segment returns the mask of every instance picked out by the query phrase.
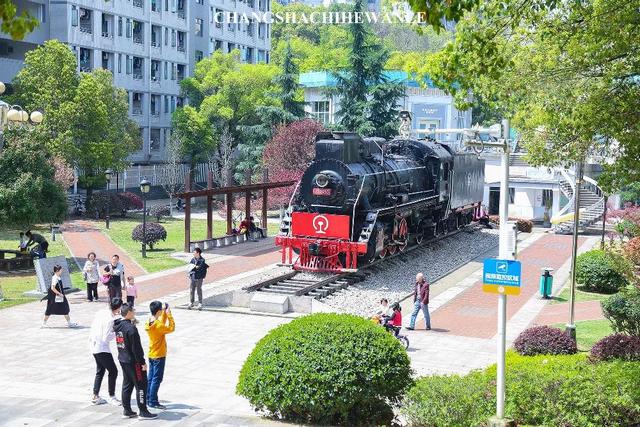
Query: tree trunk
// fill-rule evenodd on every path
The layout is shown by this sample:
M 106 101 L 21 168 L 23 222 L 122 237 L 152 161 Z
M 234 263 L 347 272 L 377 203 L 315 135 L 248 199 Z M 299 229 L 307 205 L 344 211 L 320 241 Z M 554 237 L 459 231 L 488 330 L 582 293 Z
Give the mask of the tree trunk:
M 172 194 L 169 194 L 170 206 L 169 204 L 170 210 L 170 217 L 174 216 L 173 215 L 173 209 Z

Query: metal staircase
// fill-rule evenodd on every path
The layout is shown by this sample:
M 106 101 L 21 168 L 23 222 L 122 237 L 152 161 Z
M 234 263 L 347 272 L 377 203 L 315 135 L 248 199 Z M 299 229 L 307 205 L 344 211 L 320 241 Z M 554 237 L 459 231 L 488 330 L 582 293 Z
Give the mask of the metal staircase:
M 596 181 L 584 175 L 583 180 L 580 186 L 580 210 L 579 227 L 587 227 L 602 219 L 604 211 L 604 196 L 602 191 Z M 574 171 L 568 171 L 560 168 L 559 172 L 561 176 L 559 180 L 560 191 L 567 197 L 568 201 L 558 214 L 558 216 L 574 213 L 575 177 Z M 554 231 L 559 234 L 567 234 L 573 232 L 574 222 L 572 218 L 553 226 Z

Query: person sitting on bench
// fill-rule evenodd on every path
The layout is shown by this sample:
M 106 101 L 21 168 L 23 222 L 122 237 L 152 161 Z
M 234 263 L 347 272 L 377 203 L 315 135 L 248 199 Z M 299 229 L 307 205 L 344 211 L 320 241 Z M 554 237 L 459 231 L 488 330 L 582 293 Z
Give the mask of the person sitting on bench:
M 240 227 L 240 233 L 243 234 L 248 232 L 251 233 L 257 232 L 260 234 L 261 238 L 265 237 L 263 229 L 259 227 L 257 227 L 254 221 L 254 217 L 250 216 L 247 220 L 246 218 L 241 222 Z

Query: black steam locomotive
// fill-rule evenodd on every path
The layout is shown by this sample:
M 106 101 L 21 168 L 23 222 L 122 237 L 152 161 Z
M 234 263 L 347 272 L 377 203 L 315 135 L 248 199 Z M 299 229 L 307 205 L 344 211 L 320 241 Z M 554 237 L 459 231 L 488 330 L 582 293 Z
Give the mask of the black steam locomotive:
M 343 272 L 356 270 L 361 265 L 405 249 L 410 245 L 450 232 L 474 221 L 480 212 L 484 183 L 484 161 L 469 153 L 456 153 L 447 145 L 432 141 L 398 137 L 390 141 L 380 138 L 362 138 L 355 133 L 333 132 L 317 135 L 315 159 L 305 171 L 292 197 L 290 207 L 275 242 L 282 247 L 283 263 L 292 265 L 296 270 Z

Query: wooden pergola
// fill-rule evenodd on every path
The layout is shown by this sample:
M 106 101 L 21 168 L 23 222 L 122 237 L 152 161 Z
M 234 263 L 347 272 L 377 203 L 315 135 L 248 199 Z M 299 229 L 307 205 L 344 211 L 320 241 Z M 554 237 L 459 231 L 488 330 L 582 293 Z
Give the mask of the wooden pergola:
M 226 222 L 227 228 L 226 233 L 228 236 L 233 234 L 233 225 L 232 223 L 234 194 L 241 193 L 245 193 L 245 216 L 249 218 L 251 207 L 251 193 L 262 191 L 262 214 L 261 223 L 265 233 L 267 232 L 267 198 L 269 189 L 287 187 L 296 184 L 296 181 L 268 182 L 268 172 L 265 168 L 263 172 L 263 182 L 259 183 L 251 183 L 251 176 L 250 172 L 245 175 L 246 181 L 246 185 L 235 185 L 213 188 L 213 175 L 210 171 L 207 178 L 207 188 L 199 190 L 191 190 L 191 178 L 190 173 L 187 173 L 185 179 L 185 191 L 181 193 L 176 194 L 177 197 L 185 200 L 185 236 L 184 247 L 185 252 L 191 252 L 191 243 L 195 243 L 191 239 L 191 199 L 195 197 L 207 197 L 207 235 L 206 240 L 214 240 L 213 233 L 213 196 L 220 195 L 225 195 L 226 209 Z M 227 182 L 231 182 L 230 173 L 227 177 Z

